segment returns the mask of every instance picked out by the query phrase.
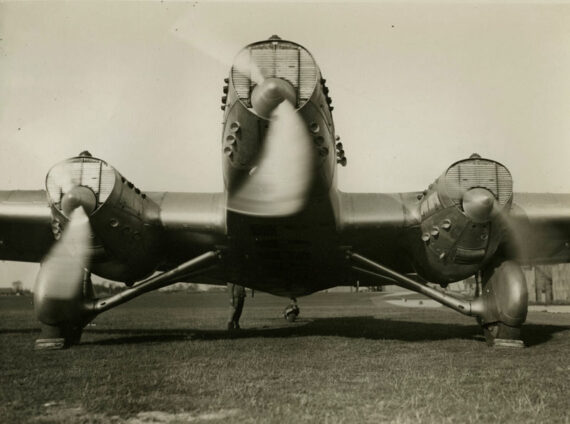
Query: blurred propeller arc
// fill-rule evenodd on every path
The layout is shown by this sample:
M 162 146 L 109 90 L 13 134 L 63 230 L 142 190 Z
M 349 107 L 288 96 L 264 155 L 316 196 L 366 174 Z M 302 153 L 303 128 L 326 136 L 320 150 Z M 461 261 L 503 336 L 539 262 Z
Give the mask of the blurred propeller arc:
M 62 209 L 69 220 L 60 239 L 56 241 L 51 250 L 42 262 L 36 281 L 34 293 L 34 300 L 38 317 L 42 322 L 55 325 L 61 322 L 70 321 L 76 321 L 82 318 L 83 310 L 84 291 L 83 282 L 91 260 L 93 235 L 88 214 L 92 213 L 96 206 L 96 202 L 93 192 L 88 188 L 81 186 L 75 186 L 61 200 Z
M 313 178 L 314 151 L 311 138 L 308 132 L 307 125 L 294 106 L 296 99 L 295 91 L 291 84 L 281 78 L 268 78 L 254 88 L 252 95 L 252 105 L 255 112 L 261 117 L 269 120 L 269 126 L 256 163 L 251 169 L 245 180 L 236 190 L 229 193 L 228 209 L 243 214 L 259 216 L 288 216 L 301 211 L 306 203 Z
M 461 199 L 461 210 L 473 223 L 477 224 L 494 223 L 496 229 L 502 232 L 501 241 L 501 254 L 513 259 L 520 260 L 524 262 L 529 258 L 529 246 L 530 240 L 526 239 L 526 235 L 528 227 L 528 222 L 525 223 L 517 213 L 516 208 L 511 199 L 503 204 L 499 201 L 498 195 L 487 188 L 478 186 L 467 188 L 463 187 L 456 181 L 449 179 L 446 182 L 450 191 L 458 194 Z M 480 155 L 474 154 L 469 159 L 481 159 Z
M 235 50 L 231 36 L 224 42 L 214 42 L 220 39 L 219 34 L 212 34 L 212 28 L 205 28 L 202 23 L 185 17 L 175 24 L 173 33 L 191 47 L 220 64 L 231 67 L 231 73 L 236 72 L 245 76 L 255 85 L 251 94 L 251 108 L 261 118 L 269 121 L 269 127 L 262 144 L 256 161 L 234 190 L 230 190 L 228 198 L 228 209 L 238 213 L 257 216 L 287 216 L 300 212 L 306 204 L 313 179 L 313 166 L 316 154 L 306 123 L 296 108 L 297 96 L 295 88 L 285 79 L 264 75 L 264 70 L 246 50 L 242 49 L 230 64 L 227 60 Z M 272 36 L 269 40 L 280 40 L 279 36 Z M 203 34 L 211 35 L 204 38 Z

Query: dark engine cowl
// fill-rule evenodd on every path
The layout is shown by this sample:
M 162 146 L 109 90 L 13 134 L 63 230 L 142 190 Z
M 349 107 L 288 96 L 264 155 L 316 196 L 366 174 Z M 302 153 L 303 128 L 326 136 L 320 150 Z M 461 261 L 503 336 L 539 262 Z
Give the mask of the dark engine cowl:
M 429 280 L 445 283 L 459 280 L 474 274 L 488 258 L 494 254 L 502 238 L 503 230 L 500 215 L 509 210 L 512 202 L 512 178 L 508 170 L 500 163 L 474 155 L 470 158 L 454 163 L 423 194 L 419 207 L 419 212 L 421 220 L 419 237 L 422 239 L 412 244 L 417 247 L 414 253 L 415 264 L 420 275 Z
M 159 247 L 161 228 L 158 205 L 150 199 L 112 167 L 102 160 L 88 156 L 79 156 L 64 161 L 54 166 L 49 172 L 46 178 L 46 187 L 53 218 L 52 228 L 55 238 L 59 239 L 63 230 L 69 219 L 69 211 L 89 198 L 89 219 L 94 234 L 91 270 L 101 277 L 129 283 L 142 278 L 155 270 L 160 260 Z

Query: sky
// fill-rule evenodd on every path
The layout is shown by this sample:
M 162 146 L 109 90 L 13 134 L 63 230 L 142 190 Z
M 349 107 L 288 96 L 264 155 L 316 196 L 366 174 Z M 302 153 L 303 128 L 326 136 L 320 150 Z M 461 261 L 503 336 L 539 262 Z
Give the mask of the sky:
M 303 44 L 314 56 L 328 84 L 334 107 L 333 118 L 348 158 L 348 167 L 339 169 L 339 186 L 343 191 L 386 192 L 423 190 L 454 162 L 475 152 L 505 164 L 513 174 L 515 191 L 570 192 L 570 3 L 469 2 L 465 3 L 299 3 L 65 2 L 0 2 L 0 190 L 42 189 L 47 171 L 56 163 L 86 150 L 108 162 L 144 191 L 222 191 L 220 95 L 234 55 L 246 44 L 276 35 Z M 29 287 L 37 268 L 0 263 L 0 285 L 20 274 Z

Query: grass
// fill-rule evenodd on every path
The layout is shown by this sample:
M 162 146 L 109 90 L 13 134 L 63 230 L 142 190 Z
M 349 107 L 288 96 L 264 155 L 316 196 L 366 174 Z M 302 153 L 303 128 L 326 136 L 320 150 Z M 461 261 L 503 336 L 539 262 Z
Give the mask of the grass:
M 228 312 L 226 294 L 177 294 L 149 294 L 98 317 L 94 326 L 87 328 L 80 345 L 65 351 L 33 352 L 32 347 L 38 332 L 29 297 L 0 297 L 0 422 L 110 422 L 121 423 L 178 422 L 372 422 L 459 422 L 568 423 L 570 382 L 570 314 L 531 313 L 525 328 L 526 349 L 491 349 L 479 338 L 480 330 L 473 320 L 445 309 L 423 309 L 392 306 L 382 301 L 383 294 L 317 294 L 300 300 L 301 319 L 291 326 L 280 315 L 287 300 L 263 294 L 247 298 L 242 324 L 246 329 L 233 335 L 223 331 Z

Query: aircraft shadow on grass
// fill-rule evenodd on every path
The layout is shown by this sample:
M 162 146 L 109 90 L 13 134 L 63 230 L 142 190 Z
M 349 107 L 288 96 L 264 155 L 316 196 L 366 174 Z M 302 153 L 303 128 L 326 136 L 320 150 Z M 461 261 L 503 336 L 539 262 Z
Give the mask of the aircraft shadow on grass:
M 354 317 L 324 318 L 301 320 L 294 324 L 286 327 L 258 328 L 252 328 L 229 332 L 224 330 L 178 329 L 88 329 L 85 334 L 101 336 L 110 335 L 114 337 L 85 341 L 80 344 L 106 345 L 165 342 L 187 340 L 211 340 L 321 336 L 331 336 L 351 338 L 362 338 L 372 340 L 396 340 L 413 342 L 426 341 L 437 341 L 453 339 L 477 340 L 484 341 L 480 327 L 475 325 L 428 323 L 382 319 L 358 316 Z M 535 346 L 546 342 L 552 339 L 553 334 L 570 330 L 570 326 L 564 325 L 528 324 L 523 327 L 523 336 L 527 346 Z

